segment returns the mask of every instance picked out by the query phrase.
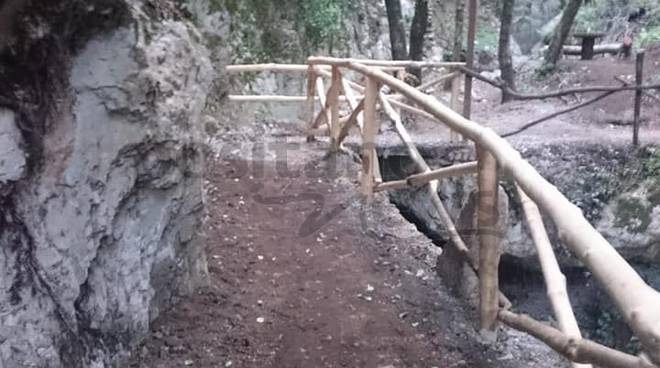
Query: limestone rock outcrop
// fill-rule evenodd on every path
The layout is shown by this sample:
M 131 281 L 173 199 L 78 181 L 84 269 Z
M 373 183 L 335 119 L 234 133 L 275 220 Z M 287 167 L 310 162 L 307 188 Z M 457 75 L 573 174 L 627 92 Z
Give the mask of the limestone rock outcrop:
M 202 179 L 204 138 L 199 119 L 206 100 L 211 71 L 208 55 L 194 26 L 165 2 L 152 2 L 95 0 L 82 3 L 77 1 L 27 2 L 18 8 L 6 1 L 0 9 L 2 16 L 16 19 L 11 36 L 3 38 L 0 48 L 3 59 L 0 79 L 0 231 L 0 367 L 105 367 L 120 361 L 123 353 L 148 332 L 150 321 L 178 295 L 184 294 L 205 281 L 206 269 L 201 227 L 203 214 Z

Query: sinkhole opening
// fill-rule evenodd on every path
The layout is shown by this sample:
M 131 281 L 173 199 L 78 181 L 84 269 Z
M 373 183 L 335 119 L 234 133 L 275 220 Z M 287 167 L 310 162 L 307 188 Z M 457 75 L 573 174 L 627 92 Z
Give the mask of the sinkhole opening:
M 633 353 L 639 353 L 639 343 L 627 326 L 621 315 L 610 301 L 604 291 L 585 268 L 577 266 L 571 267 L 563 267 L 562 271 L 566 277 L 569 297 L 577 320 L 584 337 L 588 338 L 611 347 Z M 537 259 L 531 258 L 520 258 L 504 253 L 500 259 L 499 280 L 501 290 L 511 301 L 516 311 L 527 314 L 539 320 L 556 325 L 553 316 L 552 308 L 548 298 L 543 274 Z M 414 194 L 421 189 L 413 188 L 388 192 L 390 202 L 394 204 L 405 219 L 416 227 L 418 231 L 431 240 L 433 244 L 441 248 L 452 246 L 446 238 L 437 229 L 439 224 L 430 224 L 428 217 L 422 215 L 428 208 L 422 201 L 427 200 L 426 196 Z M 414 164 L 407 157 L 391 156 L 380 160 L 384 180 L 399 180 L 415 172 Z M 448 197 L 446 202 L 451 202 L 454 198 Z

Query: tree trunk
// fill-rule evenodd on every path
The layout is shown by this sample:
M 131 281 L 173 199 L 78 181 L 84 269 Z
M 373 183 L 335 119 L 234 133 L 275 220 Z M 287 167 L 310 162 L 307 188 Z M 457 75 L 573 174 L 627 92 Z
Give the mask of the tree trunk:
M 414 16 L 412 22 L 410 34 L 410 51 L 409 55 L 411 60 L 415 60 L 419 61 L 423 60 L 424 40 L 428 27 L 428 21 L 429 13 L 428 0 L 416 0 Z M 410 68 L 409 72 L 416 76 L 419 82 L 422 78 L 421 68 Z
M 568 35 L 582 3 L 582 0 L 569 0 L 567 5 L 562 14 L 561 19 L 555 30 L 550 44 L 545 56 L 545 66 L 549 69 L 554 69 L 562 53 L 562 47 Z
M 400 0 L 385 0 L 389 25 L 392 54 L 392 58 L 395 60 L 406 60 L 408 55 L 405 34 L 405 30 L 402 15 L 401 4 Z
M 513 67 L 510 43 L 514 4 L 515 0 L 502 0 L 501 26 L 500 30 L 499 41 L 498 57 L 501 73 L 501 77 L 505 85 L 515 91 L 515 73 Z M 511 96 L 503 88 L 502 93 L 502 103 L 512 100 Z
M 465 0 L 456 0 L 455 24 L 453 46 L 453 55 L 452 57 L 453 61 L 462 61 L 461 56 L 463 48 L 464 17 L 465 9 Z

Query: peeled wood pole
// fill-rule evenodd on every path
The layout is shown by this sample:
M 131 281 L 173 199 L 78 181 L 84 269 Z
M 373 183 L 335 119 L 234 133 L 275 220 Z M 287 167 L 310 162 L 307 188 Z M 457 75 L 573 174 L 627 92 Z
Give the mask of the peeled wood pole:
M 641 106 L 642 90 L 638 88 L 635 93 L 634 113 L 633 130 L 633 146 L 639 146 L 639 130 L 641 111 Z M 643 84 L 643 73 L 644 55 L 645 55 L 644 51 L 639 51 L 636 56 L 636 86 L 639 87 Z
M 309 130 L 313 129 L 315 113 L 315 94 L 316 80 L 318 77 L 314 70 L 314 65 L 309 65 L 307 69 L 307 84 L 306 89 L 307 97 L 305 109 L 305 119 L 308 131 Z M 313 135 L 308 133 L 307 137 L 307 141 L 312 141 L 315 137 Z
M 516 186 L 523 208 L 527 221 L 530 233 L 536 247 L 544 278 L 546 284 L 547 294 L 560 330 L 571 338 L 575 338 L 580 339 L 582 336 L 571 306 L 566 287 L 566 279 L 559 266 L 554 252 L 544 226 L 542 217 L 538 208 L 534 203 L 519 186 Z M 573 364 L 574 367 L 588 368 L 590 365 Z
M 560 239 L 585 265 L 604 288 L 622 313 L 627 322 L 641 342 L 644 350 L 654 362 L 660 362 L 660 294 L 648 285 L 626 261 L 584 217 L 580 209 L 573 204 L 545 179 L 504 139 L 498 136 L 492 129 L 486 128 L 461 116 L 450 109 L 438 103 L 436 99 L 423 93 L 380 71 L 355 63 L 345 62 L 340 59 L 324 58 L 309 58 L 310 63 L 317 63 L 341 65 L 376 79 L 409 98 L 450 127 L 457 130 L 467 138 L 491 152 L 497 160 L 501 170 L 512 177 L 538 206 L 551 217 L 559 231 Z
M 468 25 L 467 44 L 466 67 L 473 70 L 474 64 L 475 45 L 477 16 L 478 0 L 469 0 L 468 11 Z M 466 74 L 465 78 L 464 97 L 463 116 L 468 119 L 471 117 L 472 87 L 473 81 L 470 75 Z
M 492 154 L 477 145 L 478 171 L 478 233 L 480 245 L 479 250 L 479 279 L 480 301 L 480 326 L 482 330 L 493 331 L 497 328 L 497 316 L 499 308 L 498 299 L 499 286 L 498 273 L 500 254 L 499 248 L 498 215 L 498 195 L 497 162 Z
M 266 71 L 275 72 L 304 72 L 308 69 L 308 65 L 300 64 L 282 64 L 271 63 L 267 64 L 255 64 L 233 65 L 229 65 L 225 67 L 225 71 L 229 73 L 252 72 L 268 72 Z
M 418 174 L 409 175 L 406 179 L 389 181 L 377 186 L 376 191 L 408 188 L 427 184 L 431 181 L 452 177 L 472 174 L 476 172 L 477 168 L 477 162 L 467 162 L 453 165 L 430 171 Z
M 376 79 L 368 78 L 365 94 L 364 113 L 364 124 L 362 136 L 362 191 L 369 199 L 373 198 L 373 189 L 375 184 L 374 161 L 378 157 L 374 157 L 375 149 L 375 140 L 378 130 L 378 123 L 376 111 L 376 105 L 379 92 L 379 83 Z
M 430 181 L 456 176 L 472 174 L 477 172 L 478 163 L 473 161 L 471 162 L 461 163 L 422 173 L 409 176 L 406 180 L 409 186 L 418 186 L 426 183 Z
M 340 129 L 339 122 L 339 96 L 341 88 L 341 80 L 342 78 L 338 67 L 333 66 L 332 71 L 332 82 L 327 98 L 327 102 L 330 112 L 330 132 L 331 142 L 330 147 L 331 151 L 337 151 L 339 148 L 338 138 Z
M 434 79 L 424 83 L 417 87 L 416 88 L 421 91 L 424 91 L 429 88 L 438 84 L 445 82 L 449 80 L 452 80 L 457 77 L 460 76 L 460 72 L 453 72 L 451 73 L 442 75 Z
M 353 110 L 350 115 L 347 119 L 345 123 L 341 125 L 341 127 L 338 138 L 338 142 L 339 146 L 348 135 L 350 129 L 355 123 L 359 128 L 360 132 L 362 132 L 363 126 L 363 118 L 362 114 L 364 107 L 364 100 L 363 98 Z
M 460 89 L 460 79 L 461 73 L 457 73 L 452 79 L 451 90 L 451 99 L 450 103 L 451 107 L 454 111 L 459 112 L 460 110 L 460 103 L 459 99 Z M 462 137 L 458 133 L 453 130 L 450 130 L 450 142 L 462 141 Z
M 499 313 L 499 319 L 505 324 L 513 328 L 527 333 L 542 341 L 556 351 L 560 353 L 573 362 L 591 364 L 606 368 L 656 368 L 658 367 L 641 358 L 618 351 L 585 339 L 577 338 L 569 336 L 545 324 L 533 319 L 526 315 L 521 315 L 502 309 Z
M 437 211 L 441 221 L 449 233 L 450 238 L 457 249 L 461 253 L 470 261 L 469 250 L 459 234 L 451 217 L 443 202 L 441 200 L 437 192 L 439 183 L 438 180 L 433 180 L 428 183 L 427 188 L 433 204 Z M 384 94 L 380 94 L 380 100 L 384 110 L 393 122 L 398 135 L 406 147 L 411 158 L 421 173 L 427 173 L 431 171 L 429 166 L 424 160 L 402 123 L 400 117 L 392 107 Z M 477 268 L 472 264 L 473 268 Z
M 363 120 L 362 111 L 364 107 L 364 98 L 358 102 L 350 82 L 343 78 L 341 80 L 341 85 L 349 105 L 352 111 L 346 123 L 341 125 L 337 138 L 337 144 L 340 145 L 347 136 L 352 125 L 357 123 L 358 127 L 362 132 L 363 124 Z
M 312 123 L 311 125 L 311 129 L 318 127 L 323 120 L 329 125 L 330 121 L 329 112 L 327 108 L 327 104 L 326 91 L 324 85 L 323 79 L 319 77 L 320 78 L 316 78 L 315 83 L 316 92 L 319 98 L 319 102 L 321 109 L 319 113 Z

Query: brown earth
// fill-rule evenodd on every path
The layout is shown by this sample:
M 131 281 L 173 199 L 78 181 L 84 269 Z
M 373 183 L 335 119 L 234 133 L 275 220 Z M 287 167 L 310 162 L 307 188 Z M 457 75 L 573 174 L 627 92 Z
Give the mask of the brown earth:
M 181 299 L 175 308 L 162 314 L 153 324 L 151 337 L 134 352 L 130 366 L 156 368 L 185 367 L 519 367 L 541 361 L 557 361 L 556 357 L 521 336 L 501 336 L 506 342 L 494 348 L 481 344 L 474 330 L 473 309 L 450 296 L 432 270 L 438 251 L 410 224 L 405 221 L 383 195 L 377 196 L 373 205 L 363 205 L 356 191 L 355 170 L 359 167 L 344 155 L 331 159 L 323 159 L 324 143 L 318 143 L 301 149 L 296 156 L 306 159 L 292 160 L 287 169 L 272 169 L 272 162 L 219 160 L 211 165 L 208 178 L 208 246 L 210 285 L 191 296 Z M 300 177 L 287 172 L 296 170 L 305 172 Z M 338 174 L 327 176 L 333 167 Z M 259 168 L 263 163 L 267 165 L 262 174 Z

